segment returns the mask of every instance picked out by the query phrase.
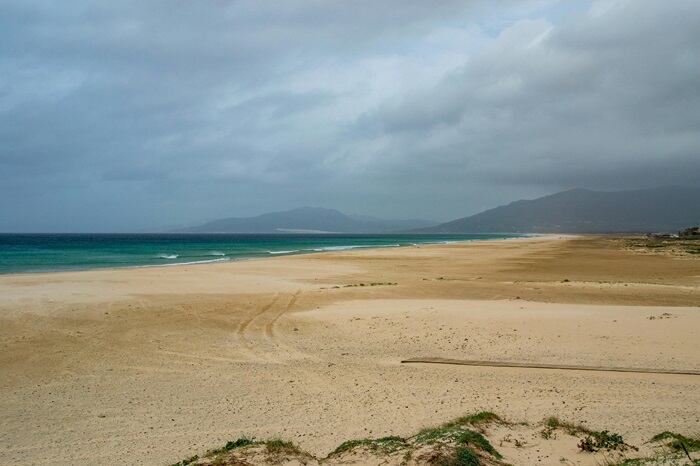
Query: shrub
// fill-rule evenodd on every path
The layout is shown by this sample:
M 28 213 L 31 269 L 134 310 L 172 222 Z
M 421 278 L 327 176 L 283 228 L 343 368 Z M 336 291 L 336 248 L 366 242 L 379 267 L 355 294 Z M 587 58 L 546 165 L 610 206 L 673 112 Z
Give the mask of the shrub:
M 599 432 L 591 432 L 579 442 L 578 447 L 580 450 L 588 452 L 595 452 L 601 450 L 624 450 L 629 446 L 624 443 L 622 436 L 616 433 L 611 433 L 606 430 Z

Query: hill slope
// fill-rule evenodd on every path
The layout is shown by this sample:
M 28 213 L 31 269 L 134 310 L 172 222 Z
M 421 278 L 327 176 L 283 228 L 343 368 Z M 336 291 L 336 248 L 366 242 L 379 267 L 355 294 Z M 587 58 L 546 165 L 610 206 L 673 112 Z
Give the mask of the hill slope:
M 335 233 L 383 233 L 427 226 L 430 222 L 419 220 L 387 220 L 363 216 L 350 216 L 333 209 L 302 207 L 293 210 L 269 213 L 253 217 L 239 218 L 230 218 L 215 220 L 199 226 L 177 230 L 177 232 L 196 233 L 303 233 L 312 232 Z
M 530 232 L 535 233 L 557 232 L 581 233 L 628 232 L 675 232 L 688 226 L 700 224 L 700 187 L 665 187 L 652 189 L 611 192 L 601 192 L 582 189 L 575 189 L 532 200 L 521 200 L 468 217 L 462 218 L 433 227 L 417 230 L 426 233 Z

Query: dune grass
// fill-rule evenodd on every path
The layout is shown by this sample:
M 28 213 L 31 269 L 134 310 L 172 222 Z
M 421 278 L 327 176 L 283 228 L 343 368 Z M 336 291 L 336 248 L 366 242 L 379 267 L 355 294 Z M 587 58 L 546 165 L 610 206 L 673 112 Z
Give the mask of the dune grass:
M 580 424 L 576 424 L 560 420 L 556 417 L 552 416 L 545 419 L 544 423 L 544 427 L 540 434 L 545 439 L 551 439 L 557 429 L 562 429 L 572 436 L 577 436 L 583 434 L 589 434 L 593 431 Z
M 504 422 L 499 416 L 490 412 L 481 412 L 463 416 L 436 427 L 425 428 L 413 437 L 405 438 L 394 436 L 349 440 L 342 443 L 322 461 L 346 453 L 351 453 L 360 447 L 378 456 L 404 453 L 404 458 L 410 458 L 415 450 L 434 444 L 438 454 L 434 464 L 454 466 L 472 466 L 480 464 L 480 457 L 490 457 L 492 462 L 503 457 L 482 433 L 474 429 L 492 422 Z M 312 457 L 292 443 L 281 439 L 257 440 L 246 437 L 242 437 L 226 443 L 223 447 L 208 451 L 204 456 L 193 456 L 172 466 L 185 466 L 213 460 L 217 463 L 226 459 L 229 452 L 250 447 L 264 447 L 268 453 Z
M 667 431 L 665 431 L 652 437 L 651 442 L 663 442 L 668 446 L 676 450 L 700 451 L 700 438 L 694 438 L 683 436 L 683 435 Z
M 347 454 L 351 457 L 367 459 L 364 455 L 375 456 L 377 461 L 388 455 L 403 455 L 405 462 L 416 455 L 430 454 L 429 464 L 448 466 L 477 466 L 481 464 L 503 465 L 503 457 L 484 435 L 486 426 L 491 423 L 514 425 L 493 413 L 485 411 L 460 417 L 437 426 L 422 429 L 412 437 L 389 436 L 378 438 L 366 438 L 345 441 L 324 458 L 316 458 L 299 448 L 291 442 L 277 438 L 262 440 L 241 437 L 205 454 L 180 461 L 172 466 L 185 466 L 197 464 L 233 464 L 245 460 L 246 449 L 255 447 L 258 455 L 261 451 L 279 459 L 282 455 L 293 458 L 315 459 L 320 462 L 337 461 L 337 456 Z M 676 432 L 665 431 L 654 436 L 649 442 L 659 445 L 654 457 L 625 457 L 605 465 L 610 466 L 643 466 L 655 464 L 700 466 L 700 459 L 691 459 L 691 453 L 700 451 L 700 438 L 685 436 Z M 639 449 L 626 443 L 621 435 L 606 430 L 595 431 L 578 424 L 564 421 L 550 416 L 543 421 L 542 437 L 546 439 L 553 437 L 558 429 L 580 438 L 578 446 L 581 451 L 589 453 L 616 451 L 619 459 L 620 453 Z
M 352 440 L 346 441 L 339 445 L 329 456 L 337 455 L 354 449 L 358 447 L 365 447 L 373 451 L 380 451 L 384 453 L 391 453 L 409 446 L 404 438 L 394 436 L 389 436 L 376 439 L 368 439 L 370 438 Z

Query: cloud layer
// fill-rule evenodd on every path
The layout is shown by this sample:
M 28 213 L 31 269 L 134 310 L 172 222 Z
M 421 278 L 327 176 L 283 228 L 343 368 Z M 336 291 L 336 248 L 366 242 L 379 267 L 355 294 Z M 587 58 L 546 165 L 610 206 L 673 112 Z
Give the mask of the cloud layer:
M 360 2 L 301 0 L 276 5 L 253 1 L 58 2 L 18 0 L 0 3 L 0 231 L 128 231 L 306 205 L 337 207 L 346 211 L 392 217 L 454 218 L 519 197 L 537 195 L 575 186 L 608 189 L 698 183 L 700 175 L 700 3 L 694 0 L 518 1 L 441 2 L 439 7 L 420 1 Z

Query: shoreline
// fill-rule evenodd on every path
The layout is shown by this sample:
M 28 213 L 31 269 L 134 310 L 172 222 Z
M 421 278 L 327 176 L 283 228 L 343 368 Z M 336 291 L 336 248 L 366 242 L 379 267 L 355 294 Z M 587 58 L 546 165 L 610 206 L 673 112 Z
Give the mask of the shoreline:
M 342 249 L 317 250 L 311 249 L 306 252 L 302 250 L 288 253 L 268 251 L 268 257 L 223 257 L 216 259 L 177 263 L 111 266 L 84 268 L 18 272 L 0 272 L 0 278 L 10 276 L 42 275 L 58 273 L 80 273 L 84 272 L 138 269 L 187 266 L 193 266 L 242 262 L 247 261 L 262 260 L 285 257 L 330 253 L 338 253 L 355 250 L 369 250 L 391 248 L 404 248 L 430 246 L 443 246 L 451 244 L 458 244 L 512 240 L 517 240 L 558 236 L 576 237 L 581 235 L 560 234 L 539 234 L 530 233 L 512 237 L 505 237 L 488 239 L 458 240 L 446 242 L 431 242 L 400 245 L 347 246 Z

